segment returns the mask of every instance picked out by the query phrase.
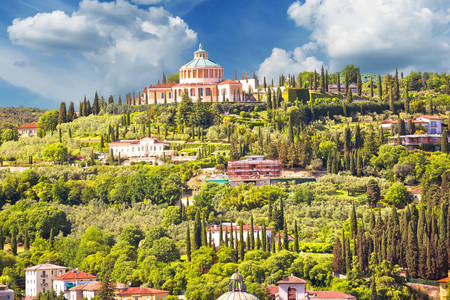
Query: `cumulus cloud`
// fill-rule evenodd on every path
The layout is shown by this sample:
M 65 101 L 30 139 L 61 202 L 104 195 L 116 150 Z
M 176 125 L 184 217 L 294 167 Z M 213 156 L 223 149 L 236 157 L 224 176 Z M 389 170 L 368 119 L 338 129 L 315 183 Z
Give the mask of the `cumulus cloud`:
M 83 0 L 79 5 L 79 9 L 70 15 L 60 11 L 41 13 L 22 19 L 15 19 L 7 29 L 10 40 L 14 46 L 8 45 L 0 45 L 0 53 L 4 54 L 0 59 L 0 77 L 14 85 L 24 87 L 43 96 L 58 100 L 65 99 L 79 99 L 85 94 L 92 94 L 96 89 L 105 94 L 125 93 L 131 89 L 139 89 L 160 78 L 162 72 L 175 72 L 182 63 L 181 58 L 183 50 L 194 46 L 197 36 L 181 18 L 172 15 L 162 7 L 152 7 L 142 9 L 124 0 L 118 0 L 111 2 L 101 2 L 97 0 Z
M 317 48 L 313 43 L 309 43 L 296 48 L 292 51 L 288 51 L 278 48 L 274 48 L 270 56 L 261 63 L 257 72 L 258 76 L 261 78 L 265 76 L 268 80 L 274 79 L 276 81 L 279 75 L 284 74 L 295 74 L 304 71 L 309 71 L 320 70 L 323 62 L 314 57 L 309 54 Z
M 426 70 L 448 71 L 450 64 L 449 27 L 450 15 L 450 6 L 448 1 L 438 0 L 376 0 L 372 1 L 362 0 L 306 0 L 303 4 L 298 1 L 294 2 L 287 11 L 288 15 L 297 25 L 311 30 L 310 38 L 328 56 L 331 68 L 337 70 L 350 63 L 359 64 L 363 70 L 374 71 L 382 71 L 391 70 L 397 66 L 403 68 L 418 68 Z

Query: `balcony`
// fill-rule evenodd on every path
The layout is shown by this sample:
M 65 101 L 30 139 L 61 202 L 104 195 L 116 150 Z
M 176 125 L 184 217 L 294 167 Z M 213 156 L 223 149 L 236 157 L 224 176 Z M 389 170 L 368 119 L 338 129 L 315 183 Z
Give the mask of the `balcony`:
M 43 287 L 47 287 L 48 285 L 48 283 L 46 282 L 42 282 L 41 285 Z
M 40 277 L 43 278 L 47 278 L 48 276 L 48 274 L 41 274 Z

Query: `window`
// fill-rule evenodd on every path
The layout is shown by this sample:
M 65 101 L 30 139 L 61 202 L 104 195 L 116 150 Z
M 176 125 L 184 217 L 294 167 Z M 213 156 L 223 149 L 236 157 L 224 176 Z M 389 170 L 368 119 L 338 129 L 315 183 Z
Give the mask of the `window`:
M 169 92 L 168 95 L 169 98 L 171 98 L 171 92 Z
M 203 88 L 199 88 L 199 96 L 203 96 Z

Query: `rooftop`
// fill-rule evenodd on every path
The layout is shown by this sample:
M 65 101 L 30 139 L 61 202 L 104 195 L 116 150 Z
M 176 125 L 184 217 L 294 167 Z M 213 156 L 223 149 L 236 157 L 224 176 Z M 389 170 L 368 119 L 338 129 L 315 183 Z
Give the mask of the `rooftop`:
M 119 295 L 140 295 L 144 294 L 148 295 L 155 294 L 169 294 L 169 291 L 165 290 L 161 290 L 152 288 L 144 287 L 129 287 L 122 289 L 119 293 Z
M 20 126 L 18 129 L 34 129 L 38 128 L 38 126 L 37 122 L 31 122 L 33 123 L 28 123 Z
M 208 59 L 202 58 L 194 58 L 189 62 L 181 67 L 182 68 L 205 67 L 221 67 L 218 64 Z
M 25 271 L 42 270 L 60 269 L 66 269 L 66 267 L 62 266 L 60 266 L 52 264 L 39 264 L 25 269 Z
M 64 280 L 83 279 L 90 279 L 94 280 L 98 277 L 95 276 L 82 271 L 76 270 L 77 269 L 64 273 L 64 274 L 60 276 L 55 278 L 55 280 Z
M 295 276 L 291 275 L 291 276 L 286 277 L 283 279 L 277 282 L 277 284 L 306 284 L 307 282 L 306 280 L 299 278 Z

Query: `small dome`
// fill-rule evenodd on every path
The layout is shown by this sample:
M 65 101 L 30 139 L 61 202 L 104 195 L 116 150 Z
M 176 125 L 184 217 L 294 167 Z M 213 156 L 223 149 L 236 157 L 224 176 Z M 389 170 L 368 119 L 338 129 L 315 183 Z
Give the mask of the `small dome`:
M 232 275 L 230 279 L 232 280 L 236 280 L 243 281 L 243 277 L 240 273 L 236 272 L 233 274 Z
M 227 292 L 218 297 L 217 300 L 259 300 L 256 296 L 248 292 L 242 291 L 231 291 Z

